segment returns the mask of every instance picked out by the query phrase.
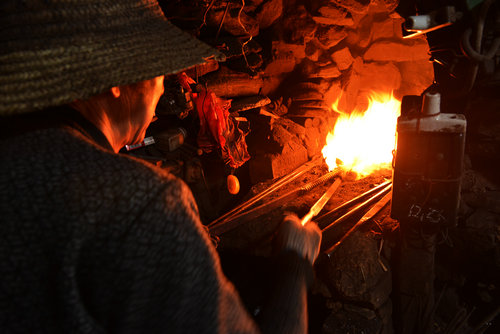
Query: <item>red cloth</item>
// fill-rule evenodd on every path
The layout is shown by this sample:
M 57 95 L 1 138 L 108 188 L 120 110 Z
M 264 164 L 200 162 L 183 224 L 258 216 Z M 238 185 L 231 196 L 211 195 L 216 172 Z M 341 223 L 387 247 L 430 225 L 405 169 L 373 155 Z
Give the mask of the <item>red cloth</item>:
M 197 139 L 198 146 L 205 152 L 211 152 L 212 150 L 220 148 L 223 160 L 233 168 L 238 168 L 247 161 L 250 157 L 247 151 L 245 139 L 246 134 L 242 130 L 238 128 L 238 122 L 232 117 L 230 117 L 229 110 L 231 106 L 231 100 L 219 98 L 211 91 L 204 89 L 199 92 L 193 92 L 189 84 L 197 83 L 184 73 L 179 74 L 178 79 L 183 88 L 192 94 L 192 99 L 196 106 L 200 122 L 200 128 Z

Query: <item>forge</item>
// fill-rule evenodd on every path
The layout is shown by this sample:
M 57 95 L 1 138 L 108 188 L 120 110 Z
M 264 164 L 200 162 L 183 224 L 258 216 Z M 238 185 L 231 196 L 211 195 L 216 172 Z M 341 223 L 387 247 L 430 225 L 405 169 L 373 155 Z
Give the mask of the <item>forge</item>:
M 311 333 L 498 333 L 500 329 L 500 185 L 500 122 L 498 90 L 498 4 L 493 1 L 422 1 L 417 4 L 394 0 L 243 0 L 178 0 L 159 2 L 170 21 L 226 54 L 225 62 L 212 59 L 181 74 L 165 78 L 165 92 L 155 113 L 159 119 L 150 126 L 144 144 L 123 151 L 167 170 L 183 179 L 191 188 L 199 206 L 201 218 L 217 246 L 226 275 L 234 282 L 250 312 L 257 317 L 273 269 L 268 261 L 273 252 L 272 238 L 286 211 L 303 217 L 338 177 L 343 180 L 314 220 L 323 231 L 322 254 L 315 266 L 315 282 L 309 294 L 309 328 Z M 419 319 L 430 319 L 428 329 L 413 332 Z M 426 311 L 426 315 L 408 316 L 408 307 Z M 473 47 L 465 42 L 474 32 Z M 406 300 L 423 295 L 425 300 Z

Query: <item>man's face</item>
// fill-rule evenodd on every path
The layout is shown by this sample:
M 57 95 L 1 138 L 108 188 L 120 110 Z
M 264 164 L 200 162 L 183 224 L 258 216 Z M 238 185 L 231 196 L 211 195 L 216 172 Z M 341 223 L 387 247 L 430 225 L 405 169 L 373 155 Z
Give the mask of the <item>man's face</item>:
M 154 116 L 156 107 L 159 100 L 164 91 L 163 81 L 165 76 L 160 76 L 149 80 L 146 80 L 131 86 L 131 89 L 124 92 L 127 96 L 126 99 L 130 109 L 129 111 L 130 115 L 130 144 L 140 143 L 144 139 L 146 131 Z

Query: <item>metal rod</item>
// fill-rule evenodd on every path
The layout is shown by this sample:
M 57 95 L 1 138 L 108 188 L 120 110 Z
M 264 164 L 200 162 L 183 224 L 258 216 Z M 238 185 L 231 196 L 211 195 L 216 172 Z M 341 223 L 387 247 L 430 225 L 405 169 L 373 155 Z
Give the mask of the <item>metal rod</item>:
M 387 181 L 367 191 L 344 203 L 330 211 L 318 217 L 317 217 L 316 221 L 320 227 L 321 229 L 323 224 L 320 223 L 323 221 L 325 221 L 332 217 L 332 216 L 348 207 L 349 207 L 357 203 L 363 199 L 373 194 L 382 189 L 388 185 L 392 184 L 392 181 Z
M 231 217 L 228 219 L 236 219 L 242 216 L 246 216 L 247 219 L 256 217 L 261 214 L 265 211 L 270 211 L 270 209 L 277 206 L 281 206 L 284 201 L 288 199 L 291 199 L 295 196 L 306 193 L 315 187 L 329 180 L 334 177 L 338 176 L 339 172 L 340 171 L 336 170 L 326 174 L 322 176 L 316 180 L 311 182 L 305 185 L 290 191 L 268 202 L 262 204 L 243 213 Z
M 452 319 L 447 325 L 445 329 L 444 334 L 452 334 L 456 333 L 456 331 L 457 327 L 460 322 L 461 319 L 465 318 L 467 314 L 466 309 L 462 308 L 459 309 L 459 310 Z
M 341 169 L 334 169 L 334 170 L 327 173 L 323 175 L 314 181 L 312 181 L 303 186 L 302 186 L 295 190 L 293 191 L 299 191 L 304 193 L 308 192 L 319 185 L 327 181 L 340 175 L 341 173 Z
M 231 2 L 229 0 L 226 5 L 225 10 L 217 31 L 215 39 L 217 41 L 221 30 L 226 16 Z
M 322 230 L 323 234 L 324 234 L 330 230 L 335 226 L 349 218 L 363 209 L 370 205 L 388 192 L 389 192 L 393 184 L 389 184 L 384 188 L 368 199 L 362 203 L 358 205 L 349 211 L 339 218 L 334 221 L 324 228 Z
M 457 334 L 463 332 L 462 328 L 468 321 L 470 317 L 475 310 L 475 307 L 474 307 L 466 314 L 465 318 L 464 316 L 461 316 L 460 320 L 455 327 L 451 333 L 452 334 Z M 433 319 L 432 317 L 431 319 Z
M 500 307 L 497 307 L 497 308 L 485 317 L 474 329 L 472 333 L 475 334 L 481 334 L 485 332 L 491 325 L 492 323 L 495 319 L 500 313 Z
M 337 178 L 334 182 L 329 188 L 311 208 L 309 212 L 305 215 L 301 221 L 301 224 L 304 225 L 307 223 L 321 211 L 326 203 L 327 203 L 333 194 L 338 188 L 343 180 L 341 178 Z
M 384 196 L 352 227 L 345 233 L 343 237 L 332 246 L 324 252 L 330 257 L 346 239 L 350 236 L 361 226 L 368 221 L 369 221 L 388 204 L 392 197 L 392 192 L 388 191 Z
M 242 222 L 256 218 L 266 212 L 268 212 L 274 209 L 282 206 L 284 202 L 292 200 L 295 197 L 309 191 L 320 184 L 329 180 L 334 177 L 338 176 L 341 171 L 337 169 L 324 175 L 316 180 L 296 189 L 293 190 L 279 197 L 251 209 L 245 212 L 235 215 L 229 217 L 223 221 L 215 225 L 209 226 L 209 233 L 217 235 L 226 232 L 230 230 Z
M 232 219 L 232 217 L 239 215 L 241 211 L 245 210 L 263 198 L 275 191 L 279 188 L 286 184 L 290 182 L 310 169 L 314 166 L 317 165 L 321 158 L 316 158 L 304 164 L 292 172 L 293 173 L 288 174 L 273 184 L 262 192 L 254 196 L 245 202 L 241 204 L 236 207 L 213 221 L 206 226 L 209 228 L 211 228 L 218 224 L 226 221 Z

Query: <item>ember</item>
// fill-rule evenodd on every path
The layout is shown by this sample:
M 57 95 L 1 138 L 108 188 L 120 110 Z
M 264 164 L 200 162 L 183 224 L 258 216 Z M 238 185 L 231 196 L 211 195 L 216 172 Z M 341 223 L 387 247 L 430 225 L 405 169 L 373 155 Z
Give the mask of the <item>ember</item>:
M 360 176 L 364 176 L 380 168 L 389 167 L 392 160 L 392 151 L 395 145 L 395 139 L 396 125 L 400 110 L 400 102 L 390 94 L 373 94 L 369 99 L 369 104 L 366 112 L 355 110 L 350 115 L 338 110 L 338 101 L 331 107 L 340 114 L 333 131 L 328 134 L 325 147 L 321 150 L 329 169 L 333 169 L 342 164 L 345 169 L 354 171 Z

